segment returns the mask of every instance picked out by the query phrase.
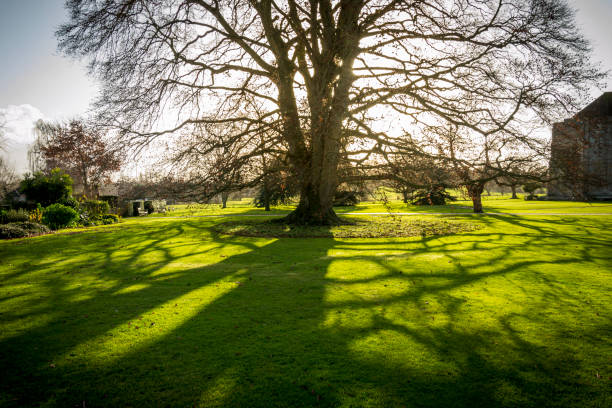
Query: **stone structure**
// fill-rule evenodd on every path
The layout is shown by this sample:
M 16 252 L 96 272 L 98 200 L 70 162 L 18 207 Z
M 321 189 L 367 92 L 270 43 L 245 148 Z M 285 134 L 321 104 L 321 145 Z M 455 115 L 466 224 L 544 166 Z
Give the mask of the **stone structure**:
M 553 125 L 550 167 L 550 173 L 553 179 L 548 185 L 548 198 L 562 200 L 612 200 L 612 92 L 607 92 L 571 118 Z

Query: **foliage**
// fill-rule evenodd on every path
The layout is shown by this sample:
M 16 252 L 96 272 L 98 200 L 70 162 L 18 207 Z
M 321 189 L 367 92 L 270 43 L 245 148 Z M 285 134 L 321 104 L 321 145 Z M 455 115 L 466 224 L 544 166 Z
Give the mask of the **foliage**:
M 104 196 L 100 196 L 98 200 L 105 201 L 109 204 L 111 208 L 115 209 L 118 207 L 119 203 L 119 197 L 117 196 L 112 195 L 108 195 Z
M 113 214 L 106 214 L 102 216 L 102 220 L 104 224 L 110 224 L 119 222 L 119 218 L 117 215 Z
M 421 206 L 426 205 L 445 205 L 447 201 L 453 201 L 456 199 L 451 195 L 442 187 L 438 186 L 433 188 L 429 190 L 419 190 L 413 194 L 411 202 L 413 205 L 417 205 Z
M 103 215 L 108 213 L 110 211 L 110 207 L 109 203 L 105 201 L 95 200 L 87 200 L 81 203 L 81 207 L 82 211 L 87 213 L 90 219 L 101 219 Z
M 334 203 L 333 201 L 334 206 L 353 206 L 357 204 L 361 201 L 361 193 L 357 191 L 343 190 L 337 190 L 334 196 Z
M 29 218 L 28 220 L 32 222 L 39 223 L 39 225 L 42 221 L 43 210 L 40 204 L 37 204 L 37 207 L 29 212 Z
M 73 182 L 70 176 L 60 169 L 57 168 L 52 170 L 47 174 L 40 172 L 35 172 L 34 174 L 25 176 L 20 185 L 20 191 L 26 195 L 27 199 L 46 207 L 50 205 L 70 198 L 72 191 L 72 186 Z
M 23 209 L 11 209 L 9 210 L 4 210 L 0 211 L 0 224 L 4 224 L 18 222 L 22 222 L 29 221 L 29 215 L 27 211 Z
M 120 170 L 123 158 L 119 151 L 111 148 L 104 140 L 103 135 L 90 125 L 80 120 L 73 119 L 68 124 L 53 124 L 42 122 L 37 123 L 37 129 L 46 137 L 46 141 L 39 146 L 48 167 L 59 167 L 72 175 L 75 180 L 83 185 L 85 195 L 89 197 L 95 196 L 97 188 L 110 173 Z
M 153 205 L 152 201 L 145 201 L 143 205 L 145 210 L 148 214 L 151 214 L 155 211 Z
M 71 196 L 57 201 L 61 204 L 72 208 L 78 211 L 80 210 L 80 202 L 75 198 Z
M 537 199 L 537 195 L 534 194 L 536 190 L 542 187 L 541 183 L 534 182 L 530 182 L 523 185 L 523 190 L 529 194 L 525 196 L 525 200 L 532 200 Z
M 144 202 L 144 209 L 148 212 L 146 213 L 151 214 L 155 212 L 165 212 L 166 210 L 166 205 L 164 200 L 148 200 Z
M 77 221 L 79 214 L 73 208 L 57 203 L 49 206 L 44 209 L 43 216 L 43 223 L 53 229 L 58 229 L 73 225 Z
M 0 225 L 0 239 L 7 239 L 20 238 L 28 236 L 28 232 L 13 223 L 5 224 Z
M 34 222 L 24 221 L 26 222 L 14 222 L 0 225 L 0 239 L 7 239 L 27 237 L 29 236 L 47 233 L 50 231 L 47 226 Z
M 6 162 L 2 156 L 0 156 L 0 201 L 2 201 L 6 196 L 13 188 L 17 187 L 17 183 L 18 179 L 15 174 L 15 170 Z M 0 145 L 0 152 L 2 149 Z
M 266 207 L 266 201 L 269 206 L 285 205 L 290 203 L 295 194 L 295 192 L 291 189 L 289 185 L 282 183 L 270 183 L 266 186 L 261 186 L 257 192 L 253 202 L 254 206 L 258 208 L 262 208 Z

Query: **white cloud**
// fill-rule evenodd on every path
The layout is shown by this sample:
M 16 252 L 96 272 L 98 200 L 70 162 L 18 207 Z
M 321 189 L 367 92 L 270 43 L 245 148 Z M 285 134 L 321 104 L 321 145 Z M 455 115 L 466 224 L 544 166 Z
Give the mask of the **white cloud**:
M 10 105 L 5 108 L 0 108 L 0 124 L 2 124 L 2 128 L 3 135 L 7 142 L 6 150 L 3 155 L 7 159 L 8 163 L 12 165 L 18 173 L 23 173 L 27 171 L 28 164 L 27 157 L 27 151 L 29 144 L 33 142 L 35 138 L 33 130 L 36 121 L 40 119 L 48 119 L 40 110 L 33 106 L 28 104 L 21 105 Z
M 5 108 L 0 108 L 0 123 L 4 123 L 4 133 L 7 138 L 13 141 L 21 143 L 31 143 L 34 139 L 33 129 L 35 122 L 39 119 L 46 119 L 45 115 L 37 108 L 28 104 L 24 104 L 22 105 L 10 105 Z

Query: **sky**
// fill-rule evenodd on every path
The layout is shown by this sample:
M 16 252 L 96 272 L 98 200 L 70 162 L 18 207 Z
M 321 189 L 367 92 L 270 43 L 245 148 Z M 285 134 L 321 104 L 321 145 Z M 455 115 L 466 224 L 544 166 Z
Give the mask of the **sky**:
M 19 173 L 27 170 L 27 145 L 35 139 L 32 130 L 34 122 L 39 119 L 52 120 L 61 120 L 85 114 L 98 91 L 97 83 L 88 76 L 85 64 L 63 56 L 58 51 L 54 33 L 58 25 L 67 20 L 67 15 L 63 7 L 64 0 L 0 0 L 0 116 L 6 119 L 6 136 L 9 140 L 8 159 Z M 577 9 L 577 21 L 586 37 L 592 42 L 596 61 L 601 61 L 603 70 L 612 70 L 612 0 L 569 0 L 570 4 Z M 596 98 L 601 91 L 593 90 L 592 99 Z M 608 82 L 607 90 L 612 90 L 612 77 Z

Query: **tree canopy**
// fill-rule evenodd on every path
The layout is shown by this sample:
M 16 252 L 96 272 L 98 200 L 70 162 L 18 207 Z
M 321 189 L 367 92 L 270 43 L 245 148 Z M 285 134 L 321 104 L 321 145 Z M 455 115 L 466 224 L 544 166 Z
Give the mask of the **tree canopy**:
M 47 169 L 60 168 L 69 173 L 76 182 L 83 185 L 83 193 L 87 196 L 91 197 L 96 195 L 98 186 L 113 172 L 120 170 L 123 159 L 119 151 L 110 147 L 104 140 L 101 134 L 82 120 L 73 119 L 67 124 L 55 124 L 38 121 L 37 128 L 44 137 L 44 141 L 37 141 L 41 144 L 39 148 Z
M 102 121 L 121 130 L 122 141 L 139 146 L 173 134 L 184 148 L 178 158 L 221 156 L 223 161 L 208 160 L 209 167 L 240 173 L 242 183 L 263 177 L 256 169 L 263 156 L 282 157 L 300 185 L 300 204 L 288 218 L 289 222 L 326 224 L 339 221 L 332 210 L 333 196 L 347 165 L 363 177 L 382 177 L 391 169 L 385 165 L 390 154 L 442 154 L 405 141 L 417 139 L 427 129 L 455 127 L 468 143 L 476 135 L 484 138 L 494 135 L 530 143 L 523 126 L 528 121 L 551 121 L 561 112 L 575 109 L 589 87 L 604 76 L 590 60 L 588 44 L 576 28 L 572 11 L 564 0 L 191 0 L 67 0 L 70 20 L 59 29 L 60 46 L 67 54 L 90 58 L 91 69 L 105 84 L 98 105 Z M 207 169 L 194 173 L 210 188 Z

